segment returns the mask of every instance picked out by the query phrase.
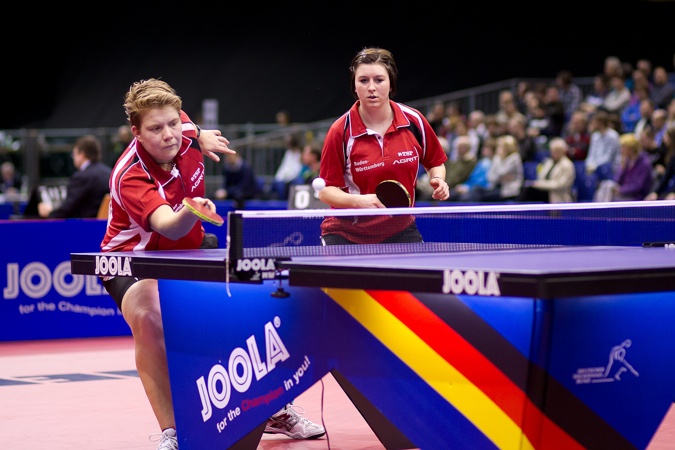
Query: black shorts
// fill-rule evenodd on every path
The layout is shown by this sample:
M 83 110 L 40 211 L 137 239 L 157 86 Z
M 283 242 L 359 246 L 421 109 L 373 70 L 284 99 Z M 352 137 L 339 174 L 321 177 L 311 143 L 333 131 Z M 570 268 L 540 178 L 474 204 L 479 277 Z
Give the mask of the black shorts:
M 133 277 L 114 277 L 106 281 L 102 280 L 103 286 L 113 299 L 117 305 L 120 311 L 122 310 L 121 305 L 124 296 L 130 287 L 141 279 Z M 211 233 L 205 233 L 200 249 L 209 249 L 218 248 L 218 239 L 216 235 Z
M 122 301 L 124 296 L 130 287 L 141 279 L 134 277 L 114 277 L 107 280 L 102 280 L 103 286 L 113 299 L 117 305 L 120 311 L 122 311 Z

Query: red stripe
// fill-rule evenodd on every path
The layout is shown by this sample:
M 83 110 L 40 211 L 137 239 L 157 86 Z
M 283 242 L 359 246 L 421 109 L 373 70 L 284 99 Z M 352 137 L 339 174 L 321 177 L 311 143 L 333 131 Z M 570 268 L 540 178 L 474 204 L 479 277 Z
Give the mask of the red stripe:
M 503 410 L 523 431 L 535 448 L 553 449 L 557 448 L 574 449 L 583 449 L 581 445 L 543 414 L 530 402 L 525 393 L 506 376 L 496 366 L 460 335 L 409 292 L 401 291 L 369 291 L 365 291 L 404 324 L 451 365 L 459 371 Z

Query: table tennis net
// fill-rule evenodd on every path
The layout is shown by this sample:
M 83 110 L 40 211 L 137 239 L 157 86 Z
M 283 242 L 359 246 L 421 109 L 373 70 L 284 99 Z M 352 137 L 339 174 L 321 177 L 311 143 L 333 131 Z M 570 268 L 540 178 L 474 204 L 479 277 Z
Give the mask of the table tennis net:
M 584 245 L 643 245 L 648 243 L 675 242 L 675 202 L 667 201 L 640 202 L 483 205 L 380 209 L 347 209 L 339 210 L 323 209 L 296 211 L 235 211 L 228 214 L 228 244 L 231 258 L 342 255 L 435 252 L 508 249 L 530 247 Z M 398 218 L 412 216 L 423 238 L 423 243 L 398 243 L 354 245 L 321 246 L 321 224 L 327 217 L 338 217 L 342 220 L 357 221 L 364 217 Z M 386 220 L 377 227 L 387 227 Z

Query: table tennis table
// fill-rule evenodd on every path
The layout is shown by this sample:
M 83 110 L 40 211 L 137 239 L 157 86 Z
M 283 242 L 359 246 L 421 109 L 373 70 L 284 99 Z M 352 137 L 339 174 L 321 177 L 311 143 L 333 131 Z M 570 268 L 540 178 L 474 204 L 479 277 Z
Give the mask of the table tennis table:
M 645 448 L 675 398 L 675 266 L 675 249 L 668 246 L 534 246 L 521 248 L 485 249 L 362 255 L 322 255 L 275 257 L 271 248 L 230 261 L 227 249 L 70 254 L 72 274 L 138 276 L 160 279 L 161 302 L 174 406 L 181 449 L 256 448 L 268 417 L 331 372 L 387 449 L 434 448 L 448 442 L 458 449 Z

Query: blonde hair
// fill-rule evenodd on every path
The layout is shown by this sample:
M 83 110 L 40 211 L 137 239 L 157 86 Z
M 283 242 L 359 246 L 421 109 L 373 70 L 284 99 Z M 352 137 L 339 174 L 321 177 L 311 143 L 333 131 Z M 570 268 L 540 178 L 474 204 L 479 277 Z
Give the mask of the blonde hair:
M 510 135 L 503 135 L 498 138 L 497 144 L 503 146 L 507 151 L 508 156 L 513 153 L 519 153 L 519 145 L 517 141 L 514 136 Z
M 125 96 L 124 109 L 131 126 L 139 127 L 144 113 L 152 109 L 159 109 L 168 106 L 173 107 L 179 114 L 182 108 L 182 101 L 173 88 L 167 83 L 161 80 L 152 78 L 133 83 Z
M 621 135 L 619 141 L 621 146 L 626 147 L 636 154 L 640 151 L 640 145 L 639 141 L 634 133 L 626 133 Z

